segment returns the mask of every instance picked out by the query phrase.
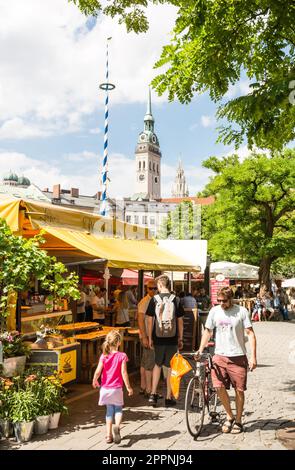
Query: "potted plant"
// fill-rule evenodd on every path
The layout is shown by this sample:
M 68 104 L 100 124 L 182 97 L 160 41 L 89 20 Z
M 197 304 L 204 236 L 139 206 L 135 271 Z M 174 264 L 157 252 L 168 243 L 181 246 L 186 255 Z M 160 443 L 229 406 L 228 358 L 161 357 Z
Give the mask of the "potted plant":
M 27 377 L 24 382 L 25 384 L 25 388 L 33 393 L 36 404 L 36 411 L 34 431 L 37 434 L 45 434 L 48 430 L 50 410 L 51 403 L 52 397 L 50 386 L 51 384 L 47 377 L 42 375 L 41 371 L 38 371 L 34 374 L 32 374 Z
M 30 350 L 29 346 L 24 343 L 22 337 L 18 331 L 13 331 L 0 334 L 0 342 L 2 343 L 3 355 L 4 360 L 3 363 L 3 370 L 2 375 L 6 377 L 11 377 L 19 375 L 23 373 L 25 367 L 26 359 L 30 354 Z
M 50 393 L 51 393 L 50 415 L 49 424 L 49 429 L 56 429 L 58 426 L 61 414 L 63 412 L 67 413 L 68 409 L 65 403 L 65 388 L 62 386 L 60 373 L 56 372 L 55 371 L 54 375 L 48 377 Z
M 29 389 L 16 389 L 12 394 L 11 401 L 10 416 L 11 420 L 14 424 L 15 435 L 18 442 L 26 442 L 30 440 L 32 436 L 34 426 L 34 422 L 37 412 L 37 408 L 38 404 L 33 392 Z
M 13 425 L 11 421 L 11 408 L 12 396 L 14 384 L 9 378 L 0 377 L 0 434 L 7 438 L 13 436 Z

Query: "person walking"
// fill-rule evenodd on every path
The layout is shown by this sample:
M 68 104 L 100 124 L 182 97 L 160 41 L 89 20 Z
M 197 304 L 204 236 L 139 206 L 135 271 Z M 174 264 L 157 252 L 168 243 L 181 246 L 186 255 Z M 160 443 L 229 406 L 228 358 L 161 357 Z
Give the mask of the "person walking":
M 99 388 L 98 379 L 101 377 L 99 405 L 106 405 L 106 443 L 110 444 L 113 442 L 117 444 L 121 443 L 120 427 L 122 422 L 123 410 L 123 382 L 125 385 L 129 396 L 133 396 L 133 390 L 130 384 L 127 369 L 127 364 L 128 358 L 126 353 L 118 351 L 121 343 L 121 338 L 120 333 L 116 330 L 111 330 L 107 335 L 103 347 L 103 353 L 100 358 L 97 368 L 94 374 L 92 384 L 93 388 Z M 115 425 L 112 424 L 115 419 Z
M 141 386 L 140 393 L 145 395 L 149 397 L 151 393 L 152 389 L 152 373 L 155 363 L 155 354 L 154 349 L 149 347 L 148 334 L 148 317 L 146 316 L 146 312 L 151 299 L 153 298 L 157 291 L 157 288 L 155 280 L 150 280 L 147 284 L 147 295 L 139 302 L 138 307 L 138 324 L 140 332 L 140 338 L 142 346 L 142 354 L 140 371 L 141 379 Z
M 199 349 L 196 353 L 195 358 L 199 357 L 207 345 L 211 337 L 213 330 L 216 329 L 215 342 L 215 354 L 213 358 L 212 380 L 213 386 L 217 390 L 218 396 L 226 412 L 226 420 L 223 424 L 222 429 L 222 433 L 240 433 L 244 431 L 242 420 L 242 416 L 244 405 L 244 393 L 246 389 L 247 377 L 247 367 L 251 372 L 257 367 L 256 350 L 256 339 L 249 316 L 248 310 L 241 306 L 233 304 L 233 294 L 231 289 L 227 287 L 223 287 L 218 291 L 217 300 L 219 304 L 211 309 L 206 322 Z M 235 390 L 236 398 L 236 416 L 234 416 L 231 406 L 229 396 L 227 391 L 230 387 L 230 383 Z M 251 354 L 249 362 L 246 355 L 245 338 L 244 331 L 248 335 L 250 344 Z
M 165 404 L 166 407 L 175 405 L 176 401 L 172 398 L 170 380 L 171 373 L 170 362 L 173 356 L 178 350 L 183 348 L 183 320 L 184 310 L 176 296 L 170 292 L 170 281 L 167 275 L 160 275 L 156 280 L 159 293 L 150 300 L 146 313 L 148 317 L 148 332 L 149 348 L 154 347 L 155 353 L 155 365 L 153 369 L 152 382 L 152 392 L 149 401 L 153 406 L 157 406 L 157 389 L 160 377 L 162 365 L 166 366 L 167 370 L 167 375 L 166 379 L 167 385 Z

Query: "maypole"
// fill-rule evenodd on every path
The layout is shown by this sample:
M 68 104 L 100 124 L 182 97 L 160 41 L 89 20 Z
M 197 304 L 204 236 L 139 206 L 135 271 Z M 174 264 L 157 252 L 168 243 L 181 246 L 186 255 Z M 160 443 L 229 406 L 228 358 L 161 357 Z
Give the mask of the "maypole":
M 103 157 L 102 180 L 102 189 L 101 198 L 100 213 L 103 217 L 107 215 L 107 189 L 108 167 L 108 122 L 109 112 L 108 108 L 109 102 L 109 91 L 115 89 L 115 85 L 109 82 L 108 56 L 108 44 L 112 37 L 107 38 L 106 57 L 106 82 L 99 85 L 99 87 L 106 92 L 105 105 L 105 114 L 104 137 L 104 150 Z

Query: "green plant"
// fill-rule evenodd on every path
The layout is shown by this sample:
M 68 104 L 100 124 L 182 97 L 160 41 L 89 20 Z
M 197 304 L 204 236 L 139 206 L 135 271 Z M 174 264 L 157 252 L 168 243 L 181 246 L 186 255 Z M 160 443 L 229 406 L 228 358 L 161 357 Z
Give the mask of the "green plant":
M 11 412 L 12 398 L 14 390 L 15 390 L 14 383 L 11 379 L 2 377 L 0 377 L 0 418 L 3 419 L 10 419 Z
M 65 390 L 61 383 L 59 375 L 56 371 L 52 376 L 44 376 L 41 371 L 37 371 L 35 374 L 31 374 L 26 377 L 24 381 L 24 385 L 27 390 L 31 390 L 35 398 L 37 404 L 36 408 L 37 412 L 37 416 L 48 415 L 57 412 L 64 412 L 68 410 L 64 403 Z
M 3 357 L 6 358 L 21 356 L 29 357 L 30 353 L 30 347 L 24 343 L 22 337 L 19 332 L 15 331 L 11 332 L 5 332 L 0 335 L 0 342 L 2 343 L 3 353 Z
M 0 321 L 6 318 L 9 313 L 9 308 L 8 304 L 10 294 L 14 292 L 19 293 L 28 289 L 33 278 L 38 279 L 41 283 L 41 287 L 46 289 L 56 298 L 66 297 L 76 299 L 80 298 L 80 294 L 77 287 L 78 283 L 78 277 L 73 273 L 67 274 L 67 269 L 62 263 L 58 262 L 55 257 L 51 257 L 39 247 L 44 241 L 41 235 L 36 236 L 29 239 L 14 235 L 4 219 L 0 219 Z
M 13 423 L 20 422 L 30 422 L 34 420 L 38 414 L 38 409 L 39 405 L 34 394 L 32 390 L 28 389 L 21 389 L 13 391 L 10 404 L 10 414 L 9 418 Z

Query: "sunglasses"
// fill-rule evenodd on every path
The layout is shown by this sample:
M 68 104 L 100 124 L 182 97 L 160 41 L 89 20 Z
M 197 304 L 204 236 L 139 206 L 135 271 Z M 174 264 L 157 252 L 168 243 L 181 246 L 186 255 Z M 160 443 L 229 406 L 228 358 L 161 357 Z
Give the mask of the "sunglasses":
M 157 290 L 157 287 L 148 287 L 148 290 Z
M 230 300 L 228 299 L 217 299 L 217 302 L 220 303 L 226 303 Z

